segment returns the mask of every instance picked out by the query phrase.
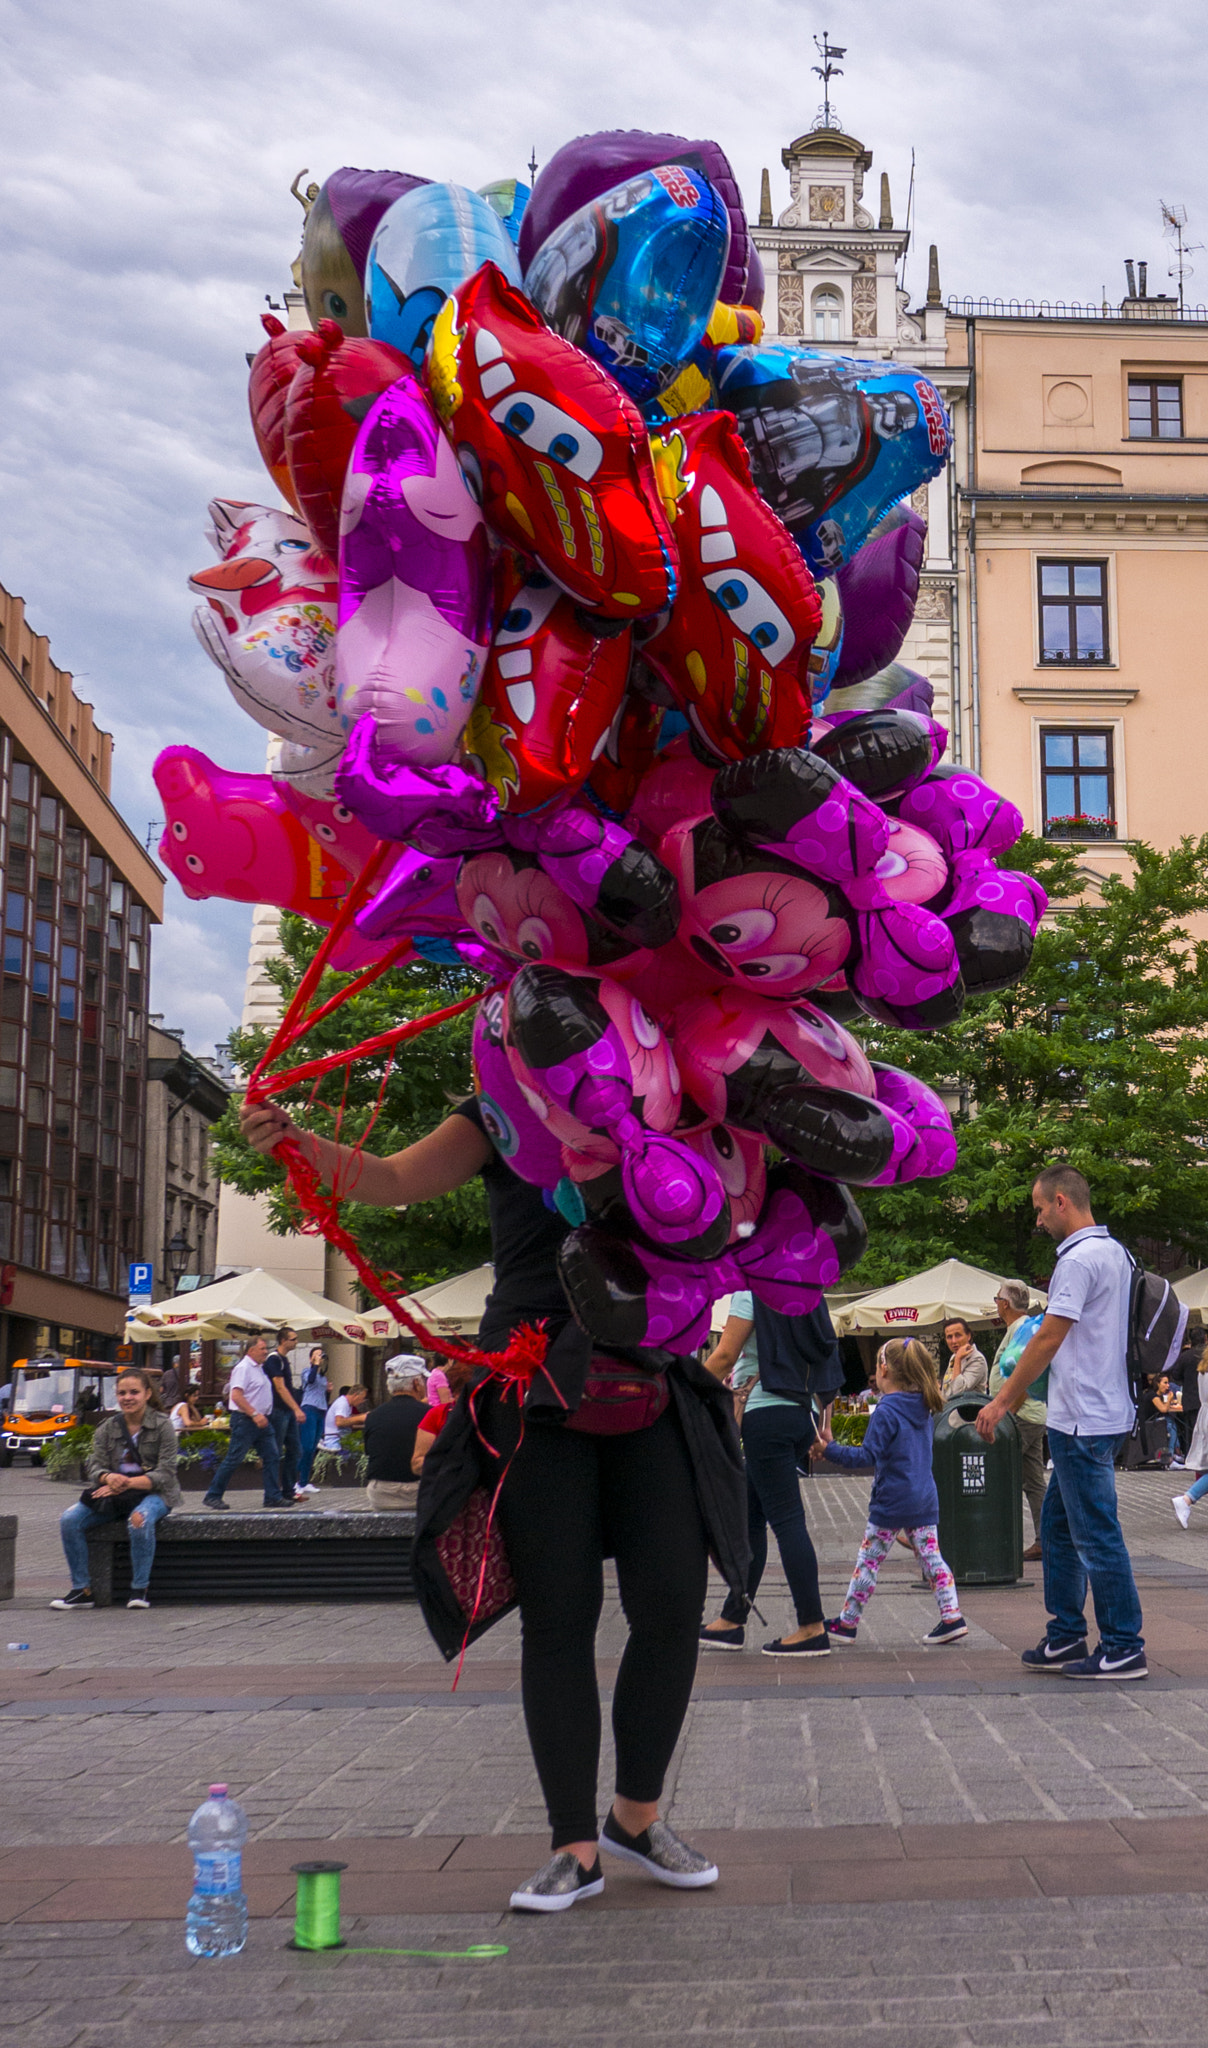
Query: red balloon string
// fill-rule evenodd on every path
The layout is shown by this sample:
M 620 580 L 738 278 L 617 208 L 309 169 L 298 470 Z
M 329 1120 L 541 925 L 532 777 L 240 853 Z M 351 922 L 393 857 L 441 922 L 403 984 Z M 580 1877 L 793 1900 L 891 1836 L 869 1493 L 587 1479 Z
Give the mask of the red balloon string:
M 401 1298 L 405 1283 L 396 1272 L 379 1273 L 368 1261 L 340 1220 L 341 1189 L 355 1186 L 354 1166 L 380 1113 L 397 1046 L 477 1006 L 490 989 L 372 1036 L 352 1048 L 323 1055 L 274 1074 L 268 1071 L 275 1061 L 351 998 L 412 950 L 406 939 L 313 1010 L 309 1008 L 336 945 L 365 900 L 385 861 L 399 851 L 392 841 L 381 841 L 368 859 L 301 980 L 271 1040 L 249 1078 L 244 1102 L 252 1107 L 285 1090 L 312 1081 L 312 1097 L 323 1074 L 345 1068 L 345 1088 L 337 1118 L 337 1130 L 343 1118 L 349 1069 L 354 1061 L 390 1053 L 371 1118 L 331 1190 L 325 1189 L 319 1171 L 296 1139 L 286 1136 L 273 1149 L 285 1166 L 290 1187 L 301 1214 L 301 1232 L 321 1235 L 347 1258 L 367 1291 L 426 1348 L 486 1371 L 497 1381 L 527 1384 L 542 1365 L 548 1342 L 543 1331 L 524 1325 L 516 1330 L 506 1351 L 486 1354 L 470 1344 L 440 1336 L 410 1315 Z

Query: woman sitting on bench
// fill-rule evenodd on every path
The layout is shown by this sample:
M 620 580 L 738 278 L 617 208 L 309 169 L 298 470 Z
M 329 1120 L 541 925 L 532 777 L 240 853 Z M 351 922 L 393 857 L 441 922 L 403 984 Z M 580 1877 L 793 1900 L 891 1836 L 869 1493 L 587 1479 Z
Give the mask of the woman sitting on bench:
M 148 1586 L 155 1552 L 157 1522 L 181 1503 L 182 1495 L 176 1473 L 178 1439 L 170 1419 L 150 1405 L 153 1382 L 144 1370 L 130 1367 L 120 1374 L 117 1383 L 118 1414 L 108 1416 L 97 1426 L 86 1464 L 88 1486 L 80 1500 L 61 1515 L 60 1532 L 73 1586 L 70 1593 L 49 1603 L 56 1609 L 93 1608 L 87 1533 L 109 1521 L 126 1517 L 130 1540 L 132 1585 L 129 1609 L 149 1608 Z

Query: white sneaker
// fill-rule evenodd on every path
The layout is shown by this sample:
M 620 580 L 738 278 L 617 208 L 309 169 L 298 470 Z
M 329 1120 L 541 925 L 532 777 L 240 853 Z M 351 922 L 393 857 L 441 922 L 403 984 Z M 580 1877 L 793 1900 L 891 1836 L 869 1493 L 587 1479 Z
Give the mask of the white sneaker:
M 1192 1503 L 1187 1495 L 1180 1495 L 1172 1498 L 1172 1505 L 1176 1518 L 1184 1529 L 1188 1528 L 1191 1514 Z
M 317 1495 L 321 1490 L 312 1483 L 308 1483 L 297 1489 L 299 1493 L 312 1496 Z

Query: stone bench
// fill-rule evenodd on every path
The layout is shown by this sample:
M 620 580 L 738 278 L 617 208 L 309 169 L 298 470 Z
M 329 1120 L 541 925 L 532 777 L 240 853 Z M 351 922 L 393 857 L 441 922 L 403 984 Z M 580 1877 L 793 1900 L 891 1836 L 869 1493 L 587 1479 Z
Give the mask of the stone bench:
M 160 1522 L 149 1594 L 154 1603 L 395 1600 L 415 1598 L 410 1562 L 415 1524 L 415 1510 L 263 1510 L 242 1512 L 235 1507 L 224 1514 L 178 1509 Z M 97 1607 L 126 1603 L 131 1587 L 130 1550 L 124 1522 L 113 1522 L 89 1533 L 91 1586 Z
M 18 1516 L 3 1514 L 0 1518 L 0 1600 L 11 1600 L 15 1595 L 15 1555 L 18 1526 Z

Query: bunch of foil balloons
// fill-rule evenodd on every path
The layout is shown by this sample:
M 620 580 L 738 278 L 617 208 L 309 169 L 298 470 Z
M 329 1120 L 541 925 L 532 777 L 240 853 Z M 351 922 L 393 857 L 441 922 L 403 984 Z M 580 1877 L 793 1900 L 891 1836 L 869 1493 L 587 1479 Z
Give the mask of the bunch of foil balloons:
M 807 1311 L 865 1248 L 852 1188 L 946 1174 L 956 1161 L 950 1116 L 939 1096 L 907 1072 L 872 1062 L 845 1025 L 861 1014 L 914 1031 L 955 1021 L 967 994 L 1005 988 L 1025 971 L 1046 898 L 1034 879 L 999 864 L 1023 828 L 1019 811 L 968 770 L 947 764 L 927 682 L 897 662 L 917 598 L 926 527 L 910 498 L 945 466 L 951 427 L 939 392 L 916 368 L 763 341 L 762 273 L 730 166 L 716 143 L 626 131 L 569 142 L 527 188 L 507 179 L 478 192 L 397 172 L 335 171 L 309 209 L 301 261 L 308 330 L 273 321 L 249 376 L 253 430 L 282 504 L 212 503 L 214 564 L 193 577 L 196 631 L 243 709 L 274 737 L 266 775 L 228 774 L 193 747 L 170 747 L 155 766 L 167 821 L 161 854 L 188 894 L 278 905 L 328 925 L 383 839 L 394 849 L 332 958 L 347 971 L 413 951 L 481 971 L 490 989 L 474 1025 L 475 1085 L 497 1150 L 568 1219 L 561 1278 L 578 1319 L 603 1344 L 690 1348 L 704 1339 L 714 1298 L 741 1285 L 788 1314 Z

